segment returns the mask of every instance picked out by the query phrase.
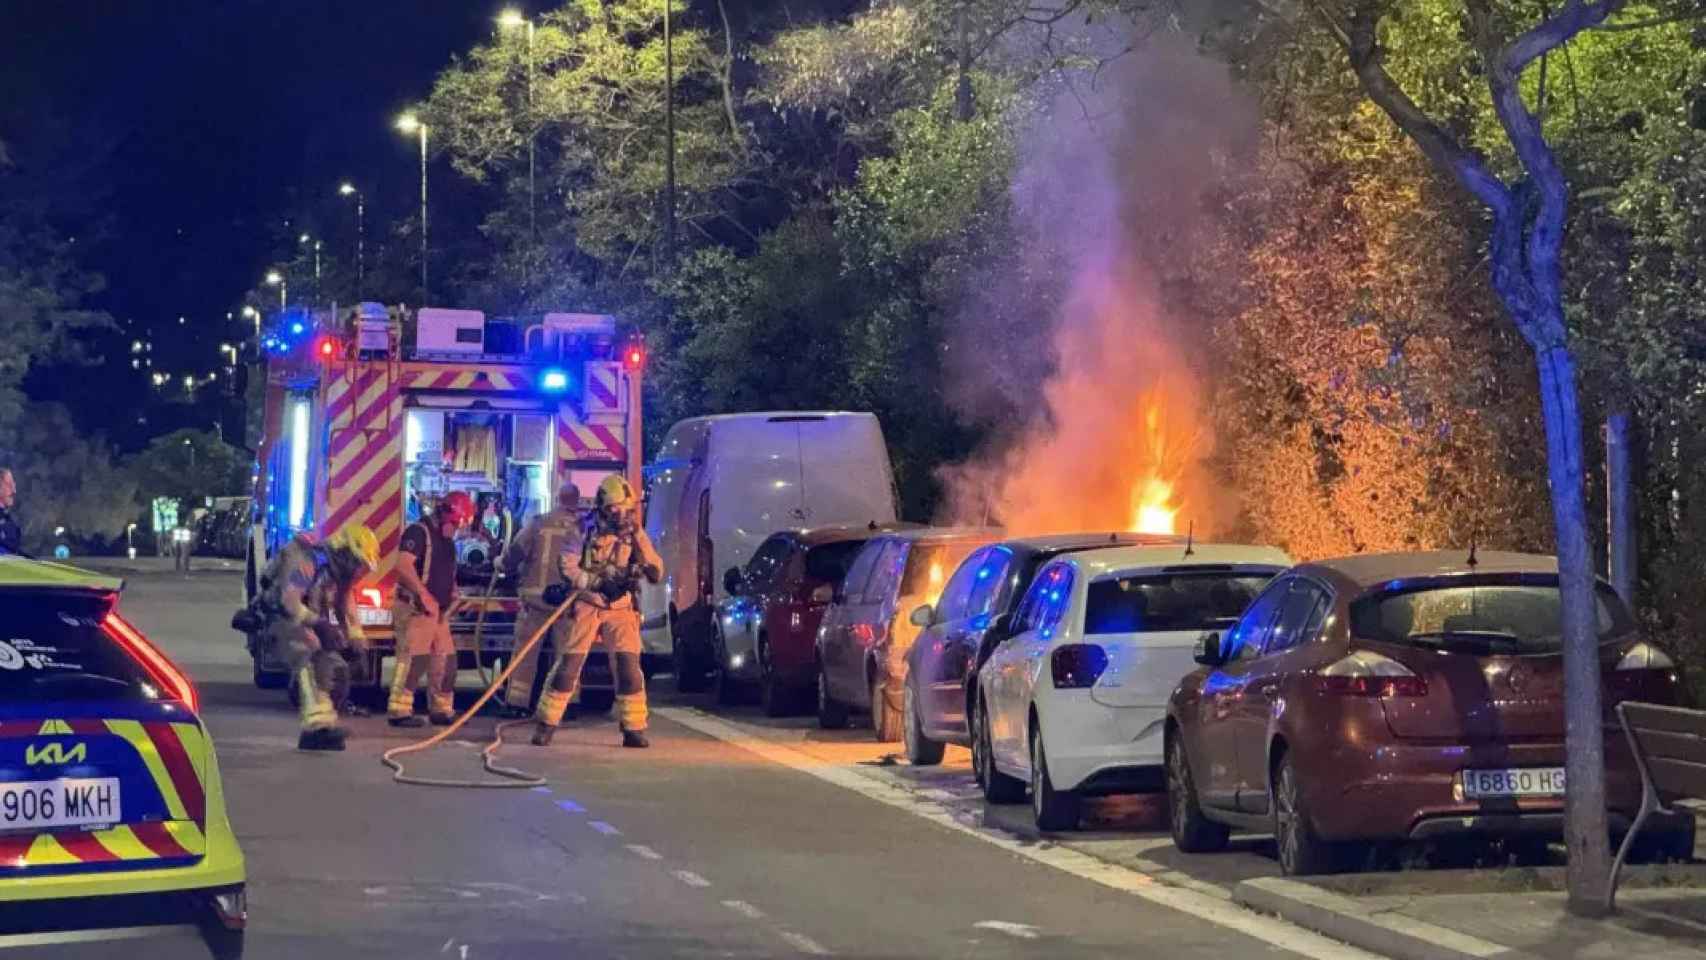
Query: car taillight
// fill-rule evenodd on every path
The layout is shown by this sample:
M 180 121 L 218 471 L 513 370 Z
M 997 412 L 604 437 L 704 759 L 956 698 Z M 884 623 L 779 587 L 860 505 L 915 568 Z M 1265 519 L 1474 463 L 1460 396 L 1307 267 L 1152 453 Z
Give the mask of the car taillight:
M 1660 649 L 1647 642 L 1638 642 L 1626 652 L 1614 669 L 1618 671 L 1671 670 L 1675 668 L 1675 662 Z
M 357 592 L 358 605 L 375 608 L 381 608 L 384 604 L 382 590 L 377 587 L 363 587 Z
M 187 675 L 138 631 L 115 613 L 108 613 L 102 622 L 102 629 L 122 647 L 137 663 L 143 667 L 168 695 L 184 704 L 193 712 L 199 712 L 199 699 L 197 691 Z
M 1108 665 L 1107 653 L 1101 646 L 1090 644 L 1068 644 L 1053 650 L 1051 661 L 1053 684 L 1056 689 L 1088 688 L 1095 684 Z
M 1339 660 L 1322 670 L 1318 675 L 1320 690 L 1330 694 L 1386 698 L 1427 696 L 1427 682 L 1402 664 L 1388 657 L 1368 651 L 1358 651 Z

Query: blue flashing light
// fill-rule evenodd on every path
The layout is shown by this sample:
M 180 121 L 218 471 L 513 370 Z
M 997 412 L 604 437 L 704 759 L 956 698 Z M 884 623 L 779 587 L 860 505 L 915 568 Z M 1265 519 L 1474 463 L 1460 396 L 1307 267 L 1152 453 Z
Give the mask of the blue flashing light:
M 569 377 L 565 371 L 558 369 L 550 369 L 543 372 L 540 382 L 541 390 L 555 393 L 566 391 L 569 385 Z
M 299 321 L 292 323 L 290 327 L 291 333 L 294 335 L 299 335 L 303 333 L 305 328 L 303 324 Z

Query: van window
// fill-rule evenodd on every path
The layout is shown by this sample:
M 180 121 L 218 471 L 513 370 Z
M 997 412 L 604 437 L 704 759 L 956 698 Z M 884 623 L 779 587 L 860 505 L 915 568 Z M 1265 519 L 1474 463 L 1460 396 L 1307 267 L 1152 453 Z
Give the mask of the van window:
M 844 602 L 851 604 L 862 602 L 865 588 L 887 541 L 879 539 L 867 543 L 853 562 L 842 582 L 842 590 Z

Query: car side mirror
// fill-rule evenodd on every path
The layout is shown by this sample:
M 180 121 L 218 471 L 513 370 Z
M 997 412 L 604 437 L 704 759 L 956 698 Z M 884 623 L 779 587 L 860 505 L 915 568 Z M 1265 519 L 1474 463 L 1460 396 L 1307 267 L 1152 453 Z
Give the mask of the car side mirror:
M 740 593 L 743 579 L 739 567 L 731 567 L 725 573 L 723 582 L 726 592 L 732 595 Z
M 827 604 L 837 600 L 837 591 L 833 584 L 824 583 L 814 588 L 810 596 L 811 602 L 819 604 Z
M 910 621 L 915 627 L 924 628 L 930 626 L 934 619 L 934 609 L 930 603 L 920 605 L 913 610 L 910 616 Z
M 1195 662 L 1201 665 L 1214 667 L 1222 665 L 1225 661 L 1221 645 L 1221 635 L 1216 632 L 1203 634 L 1197 641 L 1193 655 Z

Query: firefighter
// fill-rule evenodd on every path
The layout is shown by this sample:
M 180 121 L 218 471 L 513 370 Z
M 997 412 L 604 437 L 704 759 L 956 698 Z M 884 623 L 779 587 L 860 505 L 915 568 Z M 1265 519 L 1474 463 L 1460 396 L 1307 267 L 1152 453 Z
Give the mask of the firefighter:
M 581 591 L 574 601 L 566 645 L 560 651 L 538 706 L 533 744 L 548 746 L 571 697 L 576 693 L 585 659 L 596 641 L 602 641 L 615 657 L 618 713 L 625 748 L 648 747 L 645 682 L 641 666 L 641 644 L 637 598 L 641 580 L 657 585 L 663 577 L 663 562 L 637 521 L 638 500 L 630 484 L 620 475 L 610 475 L 598 487 L 593 522 L 578 551 L 564 554 L 562 564 L 566 588 Z
M 266 636 L 289 663 L 292 683 L 297 685 L 301 723 L 299 750 L 342 750 L 348 732 L 337 724 L 339 708 L 347 698 L 351 682 L 351 662 L 365 665 L 366 639 L 355 613 L 355 585 L 378 565 L 378 542 L 371 530 L 350 523 L 321 544 L 305 533 L 293 538 L 272 561 L 265 575 L 260 613 L 267 619 Z
M 580 490 L 573 482 L 565 482 L 558 491 L 554 511 L 531 517 L 504 555 L 508 573 L 521 578 L 519 592 L 524 607 L 514 636 L 517 647 L 531 638 L 555 607 L 543 600 L 543 590 L 562 581 L 561 558 L 564 554 L 579 554 L 582 546 Z M 504 694 L 506 716 L 523 717 L 532 716 L 534 689 L 540 662 L 549 650 L 563 650 L 568 633 L 568 621 L 561 619 L 552 627 L 549 637 L 534 652 L 519 663 L 507 682 Z
M 452 491 L 437 504 L 429 519 L 410 524 L 402 535 L 397 573 L 398 583 L 392 608 L 394 629 L 399 640 L 388 704 L 388 722 L 395 727 L 419 727 L 425 724 L 414 712 L 414 694 L 424 674 L 428 682 L 429 719 L 440 727 L 452 723 L 457 657 L 447 617 L 456 597 L 456 535 L 475 518 L 473 501 L 464 491 Z

